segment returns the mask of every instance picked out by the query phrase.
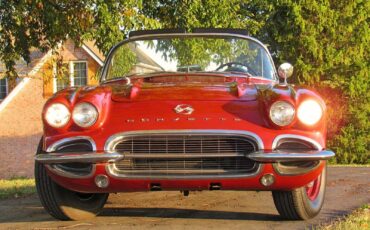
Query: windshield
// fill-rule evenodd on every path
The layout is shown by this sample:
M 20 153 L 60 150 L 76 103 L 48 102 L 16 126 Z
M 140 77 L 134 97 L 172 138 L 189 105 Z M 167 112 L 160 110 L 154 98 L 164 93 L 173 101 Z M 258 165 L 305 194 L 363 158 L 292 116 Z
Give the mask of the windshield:
M 190 36 L 182 36 L 178 37 L 168 37 L 129 41 L 120 45 L 113 50 L 107 63 L 104 80 L 108 80 L 125 77 L 146 76 L 150 73 L 161 73 L 166 72 L 177 73 L 181 72 L 200 73 L 225 73 L 240 74 L 244 76 L 260 77 L 270 79 L 275 79 L 275 71 L 270 57 L 264 47 L 260 44 L 253 40 L 231 36 L 208 37 Z

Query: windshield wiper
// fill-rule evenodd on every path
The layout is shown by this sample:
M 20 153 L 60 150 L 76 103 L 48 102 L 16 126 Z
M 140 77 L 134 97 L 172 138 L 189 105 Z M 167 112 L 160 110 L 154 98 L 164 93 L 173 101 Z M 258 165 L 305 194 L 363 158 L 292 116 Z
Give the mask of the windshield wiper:
M 248 77 L 252 77 L 254 76 L 249 73 L 236 71 L 226 71 L 222 72 L 218 71 L 203 71 L 205 72 L 200 72 L 198 73 L 203 73 L 207 74 L 208 73 L 216 74 L 218 75 L 216 76 L 225 77 L 225 74 L 242 75 L 244 76 L 237 76 L 240 77 L 245 77 L 250 78 Z
M 103 83 L 114 81 L 125 79 L 129 79 L 131 76 L 136 75 L 134 72 L 133 74 L 129 74 L 124 76 L 116 77 L 108 79 L 104 79 Z
M 145 78 L 152 77 L 158 74 L 171 73 L 177 73 L 179 72 L 167 71 L 159 71 L 157 72 L 141 73 L 134 73 L 118 77 L 116 77 L 109 79 L 105 79 L 104 83 L 105 82 L 109 82 L 112 81 L 119 80 L 127 78 L 129 79 L 134 76 L 138 78 Z
M 123 76 L 110 79 L 106 79 L 104 82 L 116 81 L 117 80 L 127 79 L 129 85 L 131 81 L 131 78 L 141 78 L 141 79 L 153 77 L 157 77 L 158 75 L 165 74 L 188 75 L 186 74 L 213 74 L 213 76 L 218 77 L 240 77 L 247 78 L 252 77 L 252 75 L 248 73 L 236 71 L 227 71 L 223 72 L 217 71 L 192 71 L 188 72 L 168 71 L 157 71 L 159 72 L 141 73 L 142 74 L 134 73 Z M 225 74 L 229 74 L 238 75 L 240 76 L 225 76 Z

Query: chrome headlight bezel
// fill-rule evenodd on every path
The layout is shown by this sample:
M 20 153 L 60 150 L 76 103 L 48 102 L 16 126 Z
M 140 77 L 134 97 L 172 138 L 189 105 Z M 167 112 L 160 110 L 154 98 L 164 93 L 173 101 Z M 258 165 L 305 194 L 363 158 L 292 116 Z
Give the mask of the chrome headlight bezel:
M 297 110 L 297 116 L 299 121 L 308 126 L 313 126 L 315 125 L 322 119 L 323 115 L 323 109 L 319 102 L 313 99 L 307 99 L 300 103 Z
M 71 114 L 67 106 L 61 103 L 54 103 L 50 105 L 49 105 L 45 111 L 45 113 L 44 117 L 48 125 L 52 126 L 50 127 L 59 128 L 63 127 L 70 121 L 71 115 Z
M 93 104 L 86 102 L 81 102 L 76 105 L 73 110 L 72 114 L 72 118 L 75 124 L 83 128 L 87 128 L 93 126 L 96 122 L 98 118 L 99 114 L 97 109 Z
M 272 122 L 276 125 L 282 127 L 290 125 L 294 120 L 295 116 L 295 110 L 294 106 L 290 103 L 289 102 L 280 100 L 275 102 L 270 106 L 269 117 Z

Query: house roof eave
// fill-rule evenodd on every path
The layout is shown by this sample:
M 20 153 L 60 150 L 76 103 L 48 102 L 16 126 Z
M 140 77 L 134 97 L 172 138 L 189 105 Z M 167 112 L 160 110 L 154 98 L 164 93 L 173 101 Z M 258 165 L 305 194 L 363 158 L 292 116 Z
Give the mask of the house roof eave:
M 87 45 L 83 44 L 82 43 L 82 47 L 97 63 L 101 66 L 103 66 L 104 63 L 102 59 L 101 61 L 101 58 L 92 51 Z

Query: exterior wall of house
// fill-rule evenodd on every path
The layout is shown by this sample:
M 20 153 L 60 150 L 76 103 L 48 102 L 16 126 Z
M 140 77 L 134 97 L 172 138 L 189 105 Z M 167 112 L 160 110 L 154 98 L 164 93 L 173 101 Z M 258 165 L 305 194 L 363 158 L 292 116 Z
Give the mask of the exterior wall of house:
M 42 108 L 47 99 L 53 94 L 52 66 L 52 61 L 47 61 L 42 67 L 23 87 L 0 112 L 0 179 L 4 178 L 19 177 L 33 177 L 34 166 L 34 162 L 33 158 L 43 131 L 41 117 Z M 72 42 L 67 42 L 61 54 L 64 61 L 72 61 L 83 60 L 88 62 L 88 85 L 95 85 L 99 82 L 95 77 L 96 73 L 100 67 L 98 63 L 92 58 L 81 48 L 76 48 Z
M 63 45 L 61 50 L 58 54 L 62 57 L 63 63 L 67 64 L 71 61 L 87 61 L 87 85 L 97 85 L 99 81 L 97 78 L 96 74 L 100 67 L 100 65 L 82 48 L 74 46 L 76 45 L 71 41 L 66 41 Z M 43 91 L 44 97 L 50 97 L 54 92 L 53 79 L 53 71 L 52 73 L 53 65 L 51 61 L 47 63 L 45 68 L 48 68 L 44 75 L 45 82 Z
M 42 78 L 38 76 L 29 80 L 25 85 L 13 99 L 0 113 L 0 178 L 6 178 L 22 176 L 29 177 L 33 177 L 33 157 L 42 134 L 41 111 L 45 100 L 42 94 L 43 84 Z

